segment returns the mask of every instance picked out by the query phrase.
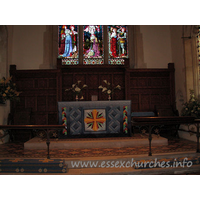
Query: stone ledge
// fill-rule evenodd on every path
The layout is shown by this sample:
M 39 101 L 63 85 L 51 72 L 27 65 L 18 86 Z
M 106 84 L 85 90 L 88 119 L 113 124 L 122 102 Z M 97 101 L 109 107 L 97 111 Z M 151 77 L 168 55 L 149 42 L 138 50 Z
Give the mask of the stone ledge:
M 91 140 L 82 140 L 84 141 L 74 139 L 74 140 L 61 139 L 57 140 L 55 139 L 51 139 L 50 144 L 50 149 L 64 149 L 85 148 L 114 148 L 127 147 L 144 146 L 148 146 L 149 142 L 148 138 L 137 139 L 133 138 L 111 139 L 109 138 L 107 141 L 104 137 L 104 139 L 100 139 L 96 140 L 95 139 Z M 46 140 L 41 140 L 40 138 L 36 137 L 24 143 L 24 149 L 47 149 Z M 152 135 L 152 146 L 168 145 L 168 139 L 154 135 Z

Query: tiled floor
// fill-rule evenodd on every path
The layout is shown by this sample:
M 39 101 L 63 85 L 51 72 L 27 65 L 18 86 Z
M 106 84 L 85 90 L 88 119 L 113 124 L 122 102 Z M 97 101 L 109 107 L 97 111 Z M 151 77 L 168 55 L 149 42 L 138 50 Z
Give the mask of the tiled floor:
M 143 147 L 145 146 L 136 146 L 138 147 L 134 147 L 112 148 L 99 148 L 77 149 L 79 148 L 74 149 L 70 149 L 62 150 L 56 149 L 50 150 L 50 157 L 53 158 L 66 158 L 87 157 L 110 156 L 133 155 L 137 155 L 146 154 L 148 155 L 149 150 L 149 146 Z M 46 158 L 47 156 L 47 150 L 24 150 L 23 143 L 17 142 L 13 143 L 9 143 L 0 145 L 0 158 Z M 152 154 L 161 153 L 165 153 L 186 152 L 192 152 L 190 151 L 196 152 L 197 145 L 196 142 L 192 142 L 187 140 L 174 138 L 170 138 L 172 139 L 169 139 L 168 146 L 152 146 Z

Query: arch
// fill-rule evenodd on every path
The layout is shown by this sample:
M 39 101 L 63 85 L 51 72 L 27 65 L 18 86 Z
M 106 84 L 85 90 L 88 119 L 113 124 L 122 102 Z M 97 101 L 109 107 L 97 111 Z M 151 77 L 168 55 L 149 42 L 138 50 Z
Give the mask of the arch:
M 185 65 L 186 83 L 186 87 L 187 101 L 190 97 L 190 90 L 194 90 L 195 94 L 195 96 L 199 97 L 200 93 L 199 88 L 199 70 L 197 48 L 197 40 L 198 30 L 198 26 L 188 25 L 184 25 L 183 27 L 183 31 L 182 35 L 183 41 L 184 51 Z

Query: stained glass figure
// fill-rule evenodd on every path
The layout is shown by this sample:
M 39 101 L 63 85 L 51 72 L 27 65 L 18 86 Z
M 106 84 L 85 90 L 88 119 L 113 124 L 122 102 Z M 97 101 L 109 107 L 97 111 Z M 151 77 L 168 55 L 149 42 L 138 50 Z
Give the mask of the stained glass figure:
M 104 63 L 104 59 L 103 42 L 103 26 L 101 25 L 84 25 L 83 28 L 83 64 L 93 64 L 91 65 L 98 64 L 102 64 Z
M 76 25 L 60 25 L 58 29 L 59 39 L 58 54 L 59 52 L 58 58 L 61 58 L 62 60 L 62 64 L 65 65 L 75 65 L 79 63 L 79 49 L 78 36 L 79 38 L 78 31 L 78 26 Z
M 111 64 L 124 65 L 124 58 L 128 58 L 128 33 L 127 26 L 117 25 L 109 25 L 108 28 L 108 51 L 109 53 L 108 60 L 109 58 L 108 63 Z

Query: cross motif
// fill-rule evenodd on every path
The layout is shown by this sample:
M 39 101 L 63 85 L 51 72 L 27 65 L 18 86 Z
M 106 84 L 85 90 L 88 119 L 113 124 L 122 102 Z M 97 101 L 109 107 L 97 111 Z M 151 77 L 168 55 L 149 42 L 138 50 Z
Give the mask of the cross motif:
M 85 123 L 92 127 L 92 128 L 94 131 L 98 131 L 99 127 L 107 120 L 102 116 L 102 113 L 99 113 L 95 108 L 92 112 L 88 113 L 87 117 L 84 119 Z

